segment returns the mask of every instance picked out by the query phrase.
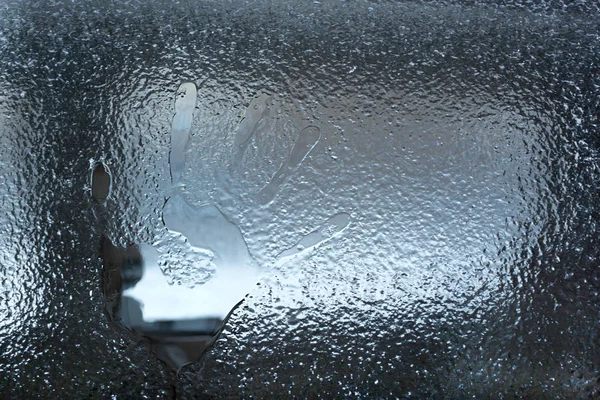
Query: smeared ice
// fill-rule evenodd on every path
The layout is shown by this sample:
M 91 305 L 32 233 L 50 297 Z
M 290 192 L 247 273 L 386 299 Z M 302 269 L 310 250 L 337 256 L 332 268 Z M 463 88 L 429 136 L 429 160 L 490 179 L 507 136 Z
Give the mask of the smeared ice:
M 342 212 L 337 214 L 336 214 L 330 218 L 318 228 L 314 231 L 303 237 L 296 245 L 289 249 L 282 252 L 278 257 L 277 263 L 282 263 L 288 260 L 292 257 L 300 253 L 305 252 L 315 247 L 332 238 L 340 233 L 349 226 L 352 217 L 346 213 Z
M 214 271 L 209 279 L 198 288 L 209 301 L 202 305 L 206 316 L 224 318 L 246 295 L 258 283 L 259 269 L 249 252 L 246 244 L 238 227 L 227 220 L 217 207 L 213 205 L 206 205 L 196 209 L 188 204 L 182 196 L 174 196 L 168 200 L 163 210 L 163 219 L 167 228 L 171 231 L 180 233 L 186 237 L 190 245 L 212 256 L 211 262 L 214 266 Z
M 321 137 L 321 132 L 317 127 L 309 126 L 302 130 L 297 141 L 288 157 L 271 179 L 269 183 L 260 190 L 257 195 L 257 201 L 261 204 L 267 204 L 273 200 L 279 189 L 297 169 L 310 152 L 317 144 Z
M 240 125 L 236 134 L 234 142 L 234 147 L 232 155 L 231 167 L 232 171 L 238 168 L 245 152 L 253 136 L 262 129 L 264 129 L 266 118 L 270 113 L 271 109 L 271 96 L 265 94 L 261 94 L 252 100 Z
M 269 103 L 272 97 L 266 94 L 262 94 L 252 100 L 246 112 L 245 117 L 241 123 L 235 138 L 234 145 L 238 148 L 246 144 L 252 137 L 264 121 L 265 117 L 269 114 Z
M 172 121 L 171 140 L 171 149 L 169 161 L 170 165 L 171 176 L 173 184 L 177 184 L 181 183 L 181 177 L 183 173 L 185 165 L 185 150 L 189 139 L 193 116 L 197 98 L 197 89 L 194 83 L 188 82 L 181 85 L 178 89 L 175 104 L 175 114 Z
M 205 205 L 197 209 L 191 206 L 180 196 L 174 196 L 168 200 L 163 211 L 163 219 L 168 229 L 183 234 L 189 241 L 192 246 L 209 250 L 214 254 L 214 261 L 218 268 L 238 268 L 242 266 L 252 266 L 254 262 L 247 248 L 246 244 L 238 227 L 227 220 L 217 207 L 213 205 Z

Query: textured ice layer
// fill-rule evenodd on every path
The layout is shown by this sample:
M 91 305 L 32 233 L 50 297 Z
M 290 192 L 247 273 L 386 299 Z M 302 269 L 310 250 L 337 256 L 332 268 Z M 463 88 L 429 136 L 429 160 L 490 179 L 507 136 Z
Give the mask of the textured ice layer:
M 599 150 L 600 16 L 596 2 L 535 1 L 314 2 L 306 1 L 157 2 L 35 1 L 4 2 L 0 14 L 0 397 L 165 398 L 186 397 L 245 398 L 329 397 L 354 398 L 593 398 L 598 396 L 600 309 Z M 254 260 L 265 272 L 263 281 L 231 316 L 221 337 L 203 359 L 175 373 L 147 350 L 149 345 L 108 319 L 99 277 L 104 266 L 98 252 L 104 233 L 117 250 L 170 238 L 162 218 L 166 200 L 179 197 L 195 212 L 212 205 L 238 230 Z M 322 136 L 290 176 L 265 202 L 258 196 L 289 158 L 302 130 L 314 126 Z M 339 212 L 351 215 L 350 224 L 336 235 L 280 264 L 277 260 Z M 177 90 L 183 81 L 197 87 L 193 119 L 184 120 L 179 150 L 170 154 Z M 111 182 L 106 200 L 93 200 L 90 159 L 110 171 Z M 216 265 L 214 254 L 173 233 L 172 256 L 193 255 Z M 184 271 L 167 270 L 158 264 L 175 288 L 202 287 Z M 173 340 L 164 351 L 176 364 L 183 362 L 174 349 L 188 344 Z M 184 154 L 184 166 L 175 168 L 173 189 L 170 156 Z M 263 115 L 248 108 L 261 98 L 270 109 Z M 180 322 L 171 329 L 190 330 Z

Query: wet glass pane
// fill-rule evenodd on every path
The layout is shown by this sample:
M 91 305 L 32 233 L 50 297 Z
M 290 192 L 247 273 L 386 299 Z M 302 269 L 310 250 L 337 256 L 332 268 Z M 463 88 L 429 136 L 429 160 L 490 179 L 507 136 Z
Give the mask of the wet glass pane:
M 600 11 L 594 1 L 410 2 L 268 1 L 95 2 L 83 1 L 6 1 L 0 5 L 0 398 L 593 398 L 600 395 Z

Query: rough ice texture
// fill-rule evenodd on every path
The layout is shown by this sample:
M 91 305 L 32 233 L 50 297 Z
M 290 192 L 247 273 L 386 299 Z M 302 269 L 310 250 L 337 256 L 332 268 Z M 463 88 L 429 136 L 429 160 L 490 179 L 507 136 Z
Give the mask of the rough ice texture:
M 586 398 L 598 396 L 600 374 L 599 161 L 600 13 L 594 2 L 522 1 L 483 2 L 431 1 L 406 3 L 281 1 L 259 2 L 112 3 L 87 1 L 7 2 L 0 15 L 0 398 L 130 397 L 181 398 L 389 397 L 442 398 Z M 216 346 L 201 360 L 174 373 L 149 353 L 146 345 L 108 321 L 102 301 L 98 252 L 102 231 L 118 246 L 152 242 L 164 230 L 162 211 L 171 183 L 168 161 L 174 97 L 180 82 L 195 83 L 198 95 L 182 179 L 191 208 L 214 203 L 242 235 L 253 258 L 270 273 L 234 313 Z M 262 92 L 276 96 L 276 111 L 262 130 L 258 124 L 235 175 L 229 172 L 236 134 L 248 104 Z M 306 126 L 317 126 L 322 137 L 270 203 L 258 207 L 255 197 L 285 161 Z M 352 216 L 351 224 L 337 236 L 288 263 L 276 264 L 277 257 L 340 211 Z M 104 162 L 112 177 L 103 223 L 99 225 L 90 188 L 90 159 Z

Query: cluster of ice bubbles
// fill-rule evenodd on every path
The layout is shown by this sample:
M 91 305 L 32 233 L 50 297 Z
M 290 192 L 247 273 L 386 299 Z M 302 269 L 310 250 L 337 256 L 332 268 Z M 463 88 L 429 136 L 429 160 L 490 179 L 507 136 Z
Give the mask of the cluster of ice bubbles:
M 216 266 L 213 261 L 215 255 L 209 250 L 192 246 L 184 236 L 175 232 L 167 231 L 165 235 L 152 244 L 157 249 L 159 257 L 158 264 L 170 285 L 182 285 L 191 288 L 204 284 L 212 277 L 216 270 Z
M 213 203 L 197 207 L 190 205 L 180 190 L 186 160 L 185 153 L 188 145 L 197 98 L 197 86 L 192 83 L 184 83 L 178 88 L 171 129 L 170 172 L 173 189 L 163 208 L 163 219 L 167 233 L 150 245 L 144 244 L 125 249 L 115 247 L 107 238 L 103 238 L 102 255 L 104 265 L 103 284 L 108 314 L 115 320 L 149 340 L 156 355 L 177 370 L 200 357 L 218 336 L 230 314 L 261 279 L 261 270 L 250 253 L 240 230 Z M 264 205 L 275 200 L 281 186 L 288 182 L 320 140 L 321 132 L 316 126 L 302 128 L 288 156 L 274 175 L 256 195 L 257 203 Z M 264 93 L 252 100 L 235 136 L 229 173 L 234 174 L 255 134 L 263 129 L 270 112 L 271 97 Z M 275 264 L 280 264 L 323 243 L 342 232 L 350 223 L 350 215 L 342 212 L 331 217 L 315 230 L 299 240 L 296 245 L 280 254 Z M 109 197 L 111 180 L 110 171 L 101 162 L 92 169 L 92 195 L 102 207 Z

